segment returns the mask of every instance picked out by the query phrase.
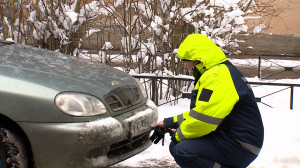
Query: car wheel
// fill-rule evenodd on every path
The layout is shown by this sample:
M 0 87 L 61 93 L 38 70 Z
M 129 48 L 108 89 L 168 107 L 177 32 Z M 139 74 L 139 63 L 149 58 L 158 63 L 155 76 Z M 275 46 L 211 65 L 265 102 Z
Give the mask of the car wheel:
M 26 149 L 24 144 L 23 143 L 22 138 L 5 128 L 0 128 L 0 168 L 7 168 L 14 167 L 23 168 L 27 167 Z

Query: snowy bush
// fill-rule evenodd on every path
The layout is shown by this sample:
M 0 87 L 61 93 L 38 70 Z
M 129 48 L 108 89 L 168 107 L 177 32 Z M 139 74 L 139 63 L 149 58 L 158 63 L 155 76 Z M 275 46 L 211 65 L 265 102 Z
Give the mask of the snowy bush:
M 100 5 L 102 9 L 106 10 L 108 14 L 102 17 L 114 18 L 110 25 L 116 27 L 116 31 L 111 33 L 116 37 L 120 36 L 122 47 L 122 51 L 126 61 L 124 68 L 128 71 L 136 68 L 134 62 L 139 62 L 133 58 L 137 54 L 135 58 L 139 58 L 147 56 L 148 60 L 146 65 L 137 72 L 150 72 L 157 69 L 163 69 L 158 66 L 164 66 L 173 73 L 178 74 L 186 73 L 182 70 L 178 72 L 178 65 L 177 67 L 176 54 L 171 54 L 180 44 L 187 35 L 193 33 L 200 33 L 206 35 L 211 39 L 221 48 L 228 53 L 239 53 L 238 48 L 238 43 L 242 41 L 237 38 L 239 34 L 260 33 L 268 27 L 261 23 L 261 16 L 264 11 L 268 12 L 276 10 L 269 7 L 275 0 L 266 1 L 256 0 L 196 0 L 192 1 L 180 0 L 163 0 L 157 1 L 151 0 L 147 1 L 113 0 L 111 1 L 101 1 Z M 162 65 L 157 65 L 157 57 L 164 57 Z M 169 54 L 169 58 L 165 59 L 165 54 Z M 112 43 L 116 43 L 114 40 Z
M 116 43 L 121 43 L 123 55 L 127 58 L 124 60 L 130 60 L 128 67 L 130 70 L 133 66 L 131 56 L 141 50 L 146 51 L 143 47 L 151 42 L 152 46 L 147 54 L 153 57 L 151 60 L 156 68 L 155 60 L 157 55 L 163 55 L 172 51 L 177 48 L 180 43 L 188 34 L 195 33 L 202 33 L 210 38 L 225 51 L 233 48 L 232 53 L 238 46 L 237 40 L 235 35 L 239 34 L 254 33 L 259 33 L 266 29 L 268 25 L 261 24 L 261 16 L 266 15 L 272 12 L 274 16 L 278 15 L 281 9 L 272 7 L 274 0 L 192 0 L 188 1 L 184 0 L 151 0 L 147 1 L 119 0 L 109 0 L 87 1 L 71 0 L 67 1 L 41 0 L 34 1 L 30 0 L 13 0 L 0 4 L 1 12 L 0 39 L 12 39 L 17 42 L 32 44 L 45 48 L 71 54 L 79 51 L 82 42 L 95 33 L 105 33 L 113 37 L 112 39 L 103 38 L 101 42 L 101 47 L 108 40 L 114 45 Z M 104 26 L 113 27 L 107 32 L 102 32 L 107 30 Z M 170 65 L 169 69 L 175 69 L 174 65 Z M 260 21 L 254 22 L 248 20 L 255 19 Z M 153 46 L 156 51 L 152 52 Z M 172 57 L 170 62 L 174 62 Z M 162 53 L 155 52 L 160 50 Z

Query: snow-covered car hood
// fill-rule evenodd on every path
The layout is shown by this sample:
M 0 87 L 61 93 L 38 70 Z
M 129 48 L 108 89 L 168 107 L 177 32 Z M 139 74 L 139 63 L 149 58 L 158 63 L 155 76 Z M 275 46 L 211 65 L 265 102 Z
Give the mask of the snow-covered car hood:
M 21 80 L 24 80 L 39 84 L 59 91 L 75 91 L 84 92 L 92 94 L 96 91 L 102 94 L 97 96 L 103 96 L 109 91 L 117 87 L 125 86 L 129 85 L 136 84 L 135 80 L 127 74 L 111 67 L 98 63 L 94 63 L 88 60 L 82 59 L 77 57 L 71 56 L 57 52 L 42 49 L 18 44 L 5 46 L 0 48 L 0 75 L 7 76 Z

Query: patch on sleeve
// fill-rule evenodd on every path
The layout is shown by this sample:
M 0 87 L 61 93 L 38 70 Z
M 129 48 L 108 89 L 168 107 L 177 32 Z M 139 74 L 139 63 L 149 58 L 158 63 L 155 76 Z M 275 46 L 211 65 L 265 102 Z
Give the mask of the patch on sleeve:
M 201 93 L 199 97 L 199 100 L 202 101 L 209 102 L 210 99 L 213 92 L 212 90 L 206 89 L 204 88 Z

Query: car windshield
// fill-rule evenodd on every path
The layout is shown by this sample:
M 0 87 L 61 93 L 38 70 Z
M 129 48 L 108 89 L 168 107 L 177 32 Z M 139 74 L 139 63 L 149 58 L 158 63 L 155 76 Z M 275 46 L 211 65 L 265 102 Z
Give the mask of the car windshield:
M 13 42 L 9 41 L 0 40 L 0 47 L 13 44 Z

